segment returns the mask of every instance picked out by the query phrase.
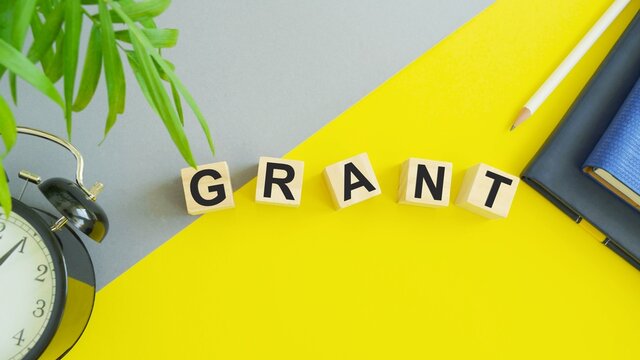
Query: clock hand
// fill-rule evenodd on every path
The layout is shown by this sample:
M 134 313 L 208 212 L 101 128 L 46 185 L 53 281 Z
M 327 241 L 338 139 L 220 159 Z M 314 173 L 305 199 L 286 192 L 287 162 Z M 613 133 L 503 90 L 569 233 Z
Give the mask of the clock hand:
M 1 257 L 0 258 L 0 267 L 9 257 L 25 240 L 24 239 L 20 241 L 15 245 L 5 254 Z

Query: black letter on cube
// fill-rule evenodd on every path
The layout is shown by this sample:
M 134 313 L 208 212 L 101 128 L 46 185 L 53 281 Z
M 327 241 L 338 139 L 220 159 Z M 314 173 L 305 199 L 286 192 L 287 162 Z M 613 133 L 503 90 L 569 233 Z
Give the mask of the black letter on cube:
M 190 184 L 190 190 L 194 200 L 202 206 L 213 206 L 218 204 L 225 200 L 226 196 L 225 190 L 223 184 L 213 185 L 208 186 L 208 191 L 217 194 L 214 198 L 210 199 L 205 199 L 199 191 L 198 186 L 200 180 L 204 177 L 209 176 L 215 180 L 222 178 L 218 171 L 211 169 L 204 169 L 197 172 L 192 178 Z

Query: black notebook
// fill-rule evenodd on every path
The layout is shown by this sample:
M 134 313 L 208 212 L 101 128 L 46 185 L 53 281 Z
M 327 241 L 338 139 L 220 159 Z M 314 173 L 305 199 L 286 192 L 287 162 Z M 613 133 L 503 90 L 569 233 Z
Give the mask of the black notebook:
M 640 75 L 640 13 L 638 13 L 552 134 L 523 172 L 522 179 L 577 222 L 587 221 L 607 236 L 603 243 L 640 270 L 640 214 L 612 193 L 601 186 L 582 171 L 582 166 L 629 94 Z

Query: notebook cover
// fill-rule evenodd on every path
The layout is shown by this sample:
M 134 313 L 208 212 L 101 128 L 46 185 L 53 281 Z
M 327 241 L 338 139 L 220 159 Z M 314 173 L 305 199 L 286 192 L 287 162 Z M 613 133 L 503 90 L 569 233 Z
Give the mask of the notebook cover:
M 592 173 L 592 169 L 600 168 L 606 171 L 629 188 L 633 192 L 640 195 L 640 80 L 638 80 L 631 92 L 592 152 L 585 162 L 583 166 L 589 174 L 601 183 L 606 181 Z M 640 206 L 620 192 L 616 194 L 635 207 Z M 615 191 L 610 184 L 608 189 Z
M 594 181 L 582 171 L 582 165 L 605 131 L 629 94 L 640 74 L 640 14 L 636 14 L 634 19 L 551 135 L 522 173 L 523 180 L 552 202 L 573 219 L 578 222 L 583 218 L 609 237 L 607 246 L 613 249 L 636 267 L 640 266 L 640 214 L 620 199 Z

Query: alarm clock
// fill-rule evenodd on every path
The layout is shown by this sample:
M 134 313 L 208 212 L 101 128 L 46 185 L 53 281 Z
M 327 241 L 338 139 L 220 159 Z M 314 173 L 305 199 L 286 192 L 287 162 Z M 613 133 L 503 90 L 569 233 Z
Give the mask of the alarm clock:
M 95 201 L 103 185 L 98 183 L 88 190 L 83 183 L 84 161 L 79 151 L 70 143 L 54 135 L 32 128 L 18 127 L 18 133 L 34 136 L 51 141 L 69 150 L 76 158 L 76 181 L 54 178 L 41 181 L 40 177 L 27 171 L 21 171 L 19 176 L 26 181 L 19 198 L 12 198 L 12 210 L 8 215 L 0 208 L 0 360 L 43 359 L 58 359 L 64 356 L 75 344 L 82 334 L 89 320 L 93 307 L 95 295 L 95 275 L 90 256 L 80 237 L 78 232 L 97 242 L 101 242 L 107 234 L 109 225 L 107 215 Z M 57 217 L 46 211 L 34 208 L 19 201 L 28 183 L 34 183 L 46 198 L 61 215 Z

